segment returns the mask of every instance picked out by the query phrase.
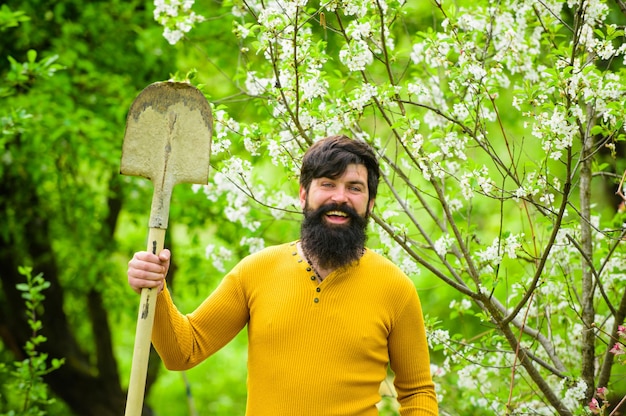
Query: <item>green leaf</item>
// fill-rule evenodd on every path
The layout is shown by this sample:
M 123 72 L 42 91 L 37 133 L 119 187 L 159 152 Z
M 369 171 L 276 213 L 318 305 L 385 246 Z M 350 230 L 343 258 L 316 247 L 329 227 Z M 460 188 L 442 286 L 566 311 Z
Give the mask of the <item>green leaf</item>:
M 31 50 L 28 50 L 27 55 L 28 61 L 32 64 L 34 64 L 36 61 L 37 55 L 37 51 L 33 49 L 29 49 Z

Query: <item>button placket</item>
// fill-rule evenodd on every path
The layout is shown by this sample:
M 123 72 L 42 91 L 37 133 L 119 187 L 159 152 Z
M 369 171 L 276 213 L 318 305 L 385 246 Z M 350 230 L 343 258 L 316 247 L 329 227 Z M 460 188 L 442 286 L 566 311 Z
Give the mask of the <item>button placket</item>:
M 309 273 L 311 273 L 310 278 L 312 282 L 314 282 L 318 280 L 317 275 L 315 271 L 310 264 L 308 264 L 305 270 Z M 320 300 L 319 295 L 315 297 L 314 296 L 313 302 L 317 304 L 321 301 Z M 317 294 L 321 293 L 321 289 L 318 285 L 315 289 L 315 293 Z M 293 257 L 298 256 L 298 252 L 293 250 L 292 255 Z M 302 264 L 304 260 L 298 257 L 297 262 Z
M 313 273 L 310 277 L 311 280 L 314 281 L 317 279 L 316 275 Z M 310 273 L 312 272 L 312 269 L 309 265 L 306 269 L 306 271 Z
M 315 293 L 316 295 L 313 300 L 316 304 L 320 302 L 320 298 L 319 294 L 321 293 L 321 287 L 318 285 L 315 289 Z

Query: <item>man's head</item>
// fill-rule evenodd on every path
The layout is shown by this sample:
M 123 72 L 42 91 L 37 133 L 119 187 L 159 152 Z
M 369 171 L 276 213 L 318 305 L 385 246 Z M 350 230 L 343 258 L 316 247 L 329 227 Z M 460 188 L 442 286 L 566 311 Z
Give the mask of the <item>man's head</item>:
M 373 149 L 364 141 L 351 139 L 346 136 L 331 136 L 316 142 L 305 153 L 302 163 L 300 177 L 300 186 L 307 192 L 313 179 L 322 177 L 335 178 L 343 174 L 349 164 L 363 165 L 367 171 L 367 181 L 370 202 L 376 198 L 380 174 L 379 164 Z
M 345 136 L 332 136 L 317 142 L 307 151 L 303 159 L 300 181 L 300 200 L 305 216 L 301 230 L 301 243 L 306 255 L 315 259 L 320 267 L 335 268 L 346 266 L 361 257 L 365 245 L 367 220 L 373 206 L 377 191 L 380 172 L 376 157 L 371 147 L 362 141 L 353 140 Z

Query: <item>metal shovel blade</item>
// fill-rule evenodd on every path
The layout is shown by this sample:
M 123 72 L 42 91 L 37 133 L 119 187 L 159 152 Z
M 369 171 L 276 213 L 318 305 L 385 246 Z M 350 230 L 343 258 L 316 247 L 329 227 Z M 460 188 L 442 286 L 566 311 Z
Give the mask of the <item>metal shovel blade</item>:
M 154 186 L 154 194 L 149 227 L 167 228 L 169 209 L 169 201 L 173 186 L 179 183 L 206 184 L 208 180 L 209 164 L 212 130 L 212 116 L 209 104 L 203 94 L 188 82 L 167 82 L 152 83 L 140 93 L 131 106 L 128 114 L 122 152 L 121 173 L 125 175 L 141 176 L 150 179 Z
M 153 181 L 154 190 L 150 214 L 147 250 L 157 255 L 163 248 L 169 213 L 169 208 L 173 187 L 178 183 L 206 184 L 208 180 L 209 164 L 212 130 L 212 117 L 210 107 L 204 95 L 189 83 L 181 82 L 158 82 L 148 86 L 139 94 L 129 109 L 122 151 L 121 174 L 141 176 Z M 125 416 L 140 416 L 142 411 L 157 294 L 156 289 L 143 289 L 141 294 Z

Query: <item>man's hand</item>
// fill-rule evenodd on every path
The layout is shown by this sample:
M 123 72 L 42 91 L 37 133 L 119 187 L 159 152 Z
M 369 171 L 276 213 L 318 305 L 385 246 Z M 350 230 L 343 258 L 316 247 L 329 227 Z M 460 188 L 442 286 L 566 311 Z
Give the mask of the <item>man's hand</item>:
M 164 286 L 165 278 L 169 269 L 171 253 L 168 249 L 164 249 L 158 255 L 145 251 L 138 252 L 134 254 L 133 258 L 129 261 L 127 274 L 128 278 L 128 282 L 130 286 L 135 292 L 140 293 L 142 288 L 158 288 L 159 293 L 163 290 Z

